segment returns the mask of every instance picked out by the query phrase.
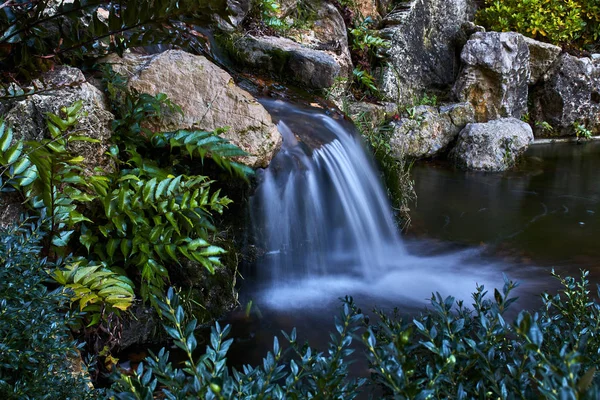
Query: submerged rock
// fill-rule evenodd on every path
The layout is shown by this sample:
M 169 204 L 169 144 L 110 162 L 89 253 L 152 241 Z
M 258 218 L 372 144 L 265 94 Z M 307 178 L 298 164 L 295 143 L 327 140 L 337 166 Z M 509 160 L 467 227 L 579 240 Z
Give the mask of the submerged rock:
M 393 157 L 402 158 L 406 156 L 415 158 L 432 157 L 442 152 L 457 136 L 461 130 L 469 123 L 474 122 L 474 112 L 472 106 L 468 103 L 460 103 L 437 108 L 429 106 L 419 106 L 412 109 L 410 118 L 403 118 L 396 122 L 391 123 L 393 130 L 390 140 Z
M 533 103 L 532 118 L 536 121 L 545 121 L 551 125 L 556 135 L 575 135 L 574 124 L 581 124 L 594 133 L 600 133 L 600 59 L 578 58 L 567 54 L 563 54 L 547 79 L 536 87 L 532 93 Z M 536 128 L 536 134 L 541 136 L 546 133 L 542 128 Z
M 181 107 L 183 115 L 176 113 L 168 114 L 151 128 L 157 131 L 168 131 L 184 129 L 212 130 L 223 127 L 230 127 L 222 136 L 251 155 L 238 160 L 252 167 L 266 167 L 281 144 L 282 139 L 267 111 L 247 92 L 238 87 L 229 74 L 202 56 L 198 56 L 177 50 L 170 50 L 160 54 L 149 56 L 129 54 L 123 59 L 115 57 L 108 60 L 116 71 L 128 76 L 128 86 L 142 93 L 152 94 L 165 93 L 171 101 Z
M 534 139 L 531 127 L 526 123 L 514 118 L 505 118 L 484 123 L 476 123 L 468 124 L 459 134 L 457 143 L 450 153 L 450 157 L 454 159 L 458 166 L 469 169 L 491 171 L 502 171 L 512 167 L 520 156 Z
M 476 3 L 471 0 L 413 0 L 401 4 L 381 21 L 385 28 L 381 30 L 381 35 L 392 41 L 389 51 L 389 64 L 383 69 L 382 92 L 393 101 L 406 105 L 421 97 L 427 92 L 433 90 L 443 90 L 453 85 L 461 64 L 457 56 L 460 50 L 461 25 L 473 18 Z
M 15 139 L 30 140 L 40 140 L 44 137 L 50 137 L 47 128 L 47 112 L 59 115 L 61 107 L 68 107 L 80 99 L 84 103 L 77 126 L 78 134 L 98 140 L 100 143 L 74 142 L 70 145 L 70 149 L 73 153 L 84 157 L 83 165 L 89 173 L 97 166 L 108 170 L 112 169 L 112 160 L 105 154 L 108 149 L 108 142 L 112 134 L 111 125 L 114 116 L 110 111 L 104 93 L 87 81 L 80 69 L 66 66 L 60 66 L 45 74 L 38 85 L 41 89 L 37 93 L 16 101 L 0 101 L 0 111 L 4 116 L 5 121 L 12 125 Z
M 468 101 L 473 105 L 477 121 L 484 122 L 504 117 L 511 117 L 520 118 L 527 113 L 528 83 L 530 75 L 529 64 L 529 48 L 523 36 L 512 32 L 478 32 L 473 34 L 463 49 L 461 55 L 463 66 L 454 88 L 456 95 L 460 101 Z

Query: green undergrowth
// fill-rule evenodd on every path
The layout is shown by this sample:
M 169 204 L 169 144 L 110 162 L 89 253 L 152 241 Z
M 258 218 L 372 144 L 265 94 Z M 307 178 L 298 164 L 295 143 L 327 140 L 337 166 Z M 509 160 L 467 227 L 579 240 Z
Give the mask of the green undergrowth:
M 221 257 L 226 251 L 214 243 L 213 214 L 221 214 L 232 201 L 219 190 L 211 187 L 214 182 L 209 176 L 198 173 L 196 165 L 201 164 L 207 156 L 223 170 L 245 181 L 253 171 L 231 159 L 247 154 L 218 135 L 224 131 L 195 131 L 153 132 L 147 127 L 168 112 L 181 112 L 163 93 L 153 96 L 126 90 L 119 75 L 106 72 L 106 85 L 114 114 L 112 143 L 106 156 L 113 165 L 108 169 L 86 167 L 85 157 L 74 155 L 70 149 L 73 143 L 88 142 L 94 146 L 98 141 L 81 134 L 78 124 L 82 111 L 82 102 L 61 109 L 60 115 L 49 114 L 47 124 L 48 138 L 38 142 L 25 142 L 14 139 L 11 127 L 0 120 L 0 141 L 1 187 L 4 192 L 18 191 L 24 204 L 45 222 L 42 227 L 45 232 L 40 253 L 51 260 L 70 255 L 69 261 L 52 273 L 55 280 L 73 291 L 72 300 L 80 311 L 85 312 L 84 326 L 101 324 L 131 307 L 136 296 L 156 306 L 155 301 L 171 283 L 168 271 L 181 265 L 182 259 L 195 263 L 210 274 L 221 267 Z
M 172 365 L 167 349 L 151 355 L 131 374 L 115 374 L 111 394 L 116 399 L 189 398 L 220 399 L 288 399 L 292 398 L 351 399 L 376 387 L 382 399 L 596 399 L 600 394 L 600 378 L 596 372 L 600 364 L 600 305 L 591 294 L 586 271 L 580 279 L 556 277 L 563 287 L 556 295 L 542 294 L 543 306 L 536 312 L 521 311 L 512 322 L 506 320 L 506 313 L 516 299 L 510 295 L 517 285 L 505 278 L 504 287 L 489 296 L 484 287 L 477 287 L 471 308 L 452 297 L 443 298 L 438 294 L 432 295 L 429 307 L 416 318 L 403 318 L 397 309 L 391 316 L 379 311 L 379 322 L 370 323 L 349 297 L 345 299 L 340 315 L 335 319 L 334 332 L 326 349 L 315 349 L 298 342 L 295 329 L 289 335 L 282 331 L 283 345 L 276 336 L 272 348 L 259 366 L 246 365 L 240 370 L 227 367 L 227 353 L 234 339 L 227 339 L 230 328 L 215 325 L 204 355 L 197 359 L 193 355 L 198 343 L 194 333 L 197 322 L 184 323 L 184 312 L 173 290 L 159 304 L 168 321 L 164 327 L 177 346 L 188 355 L 183 365 Z M 351 378 L 347 366 L 358 359 L 366 360 L 371 368 L 369 378 Z

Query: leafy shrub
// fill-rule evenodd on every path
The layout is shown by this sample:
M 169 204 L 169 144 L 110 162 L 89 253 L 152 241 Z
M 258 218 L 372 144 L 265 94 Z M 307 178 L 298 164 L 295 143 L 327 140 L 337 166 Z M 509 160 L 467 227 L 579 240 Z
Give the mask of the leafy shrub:
M 515 31 L 537 39 L 551 42 L 557 44 L 566 44 L 577 43 L 582 45 L 596 43 L 600 37 L 600 3 L 596 0 L 485 0 L 485 7 L 478 12 L 478 20 L 489 29 L 499 31 Z
M 506 279 L 502 293 L 495 289 L 493 300 L 484 298 L 487 292 L 480 286 L 473 295 L 473 309 L 469 309 L 452 297 L 432 296 L 430 310 L 411 321 L 395 316 L 389 317 L 379 313 L 383 321 L 377 326 L 369 329 L 365 335 L 369 359 L 375 372 L 374 380 L 386 388 L 390 396 L 400 399 L 449 398 L 462 399 L 466 398 L 591 399 L 600 397 L 600 379 L 594 375 L 600 366 L 600 304 L 591 299 L 586 272 L 579 282 L 572 278 L 563 279 L 555 275 L 563 286 L 563 294 L 552 296 L 546 293 L 542 295 L 544 306 L 537 313 L 521 312 L 512 324 L 506 322 L 503 316 L 509 307 L 516 299 L 508 297 L 516 285 Z
M 79 358 L 78 345 L 72 339 L 67 325 L 75 322 L 75 314 L 64 314 L 63 310 L 68 307 L 69 297 L 67 291 L 62 287 L 52 291 L 48 289 L 49 276 L 46 270 L 53 270 L 56 266 L 44 259 L 39 259 L 41 232 L 39 224 L 28 223 L 6 230 L 0 230 L 0 396 L 4 399 L 82 399 L 92 396 L 85 377 L 73 370 L 73 359 Z
M 219 0 L 204 0 L 199 2 L 192 0 L 156 0 L 152 1 L 138 0 L 123 2 L 82 0 L 73 2 L 40 0 L 18 0 L 5 3 L 0 11 L 0 70 L 7 74 L 21 76 L 28 80 L 37 77 L 33 74 L 51 69 L 54 64 L 99 57 L 111 52 L 122 54 L 127 48 L 160 44 L 186 45 L 197 40 L 188 30 L 184 22 L 202 20 L 216 13 L 223 15 L 227 12 Z
M 252 170 L 230 159 L 247 154 L 217 135 L 222 132 L 182 131 L 153 134 L 143 128 L 144 122 L 162 116 L 163 108 L 178 109 L 163 95 L 151 96 L 125 92 L 114 125 L 116 138 L 124 150 L 115 145 L 110 149 L 117 168 L 110 173 L 96 169 L 95 174 L 82 178 L 81 158 L 73 156 L 68 148 L 70 142 L 91 139 L 74 135 L 81 103 L 62 109 L 63 116 L 49 115 L 48 128 L 51 138 L 37 142 L 9 144 L 12 140 L 11 130 L 1 123 L 0 147 L 4 163 L 5 186 L 22 189 L 30 207 L 48 220 L 49 232 L 42 254 L 56 257 L 77 249 L 88 261 L 78 260 L 53 275 L 58 281 L 75 289 L 73 300 L 79 302 L 79 307 L 89 312 L 86 317 L 91 324 L 98 322 L 100 314 L 117 313 L 131 305 L 133 298 L 132 281 L 137 283 L 138 292 L 146 302 L 164 293 L 164 286 L 169 281 L 168 266 L 178 265 L 180 256 L 199 263 L 212 273 L 220 264 L 220 256 L 226 251 L 211 244 L 210 234 L 215 230 L 211 220 L 212 213 L 221 213 L 231 201 L 217 190 L 211 190 L 212 180 L 206 176 L 188 173 L 181 158 L 195 156 L 203 160 L 208 153 L 218 165 L 245 178 Z M 108 87 L 116 98 L 119 84 Z M 164 152 L 169 147 L 173 153 Z
M 152 354 L 131 376 L 123 374 L 117 376 L 110 394 L 119 399 L 153 399 L 155 392 L 170 399 L 181 398 L 224 399 L 233 398 L 256 399 L 303 399 L 310 398 L 333 399 L 354 399 L 358 394 L 358 388 L 364 384 L 364 380 L 348 379 L 348 365 L 344 359 L 354 351 L 350 347 L 357 323 L 362 317 L 348 300 L 339 319 L 336 318 L 336 334 L 331 335 L 332 340 L 326 353 L 321 353 L 297 343 L 295 329 L 289 336 L 283 333 L 290 346 L 284 351 L 275 336 L 272 352 L 267 354 L 261 367 L 244 366 L 243 371 L 229 370 L 226 364 L 226 356 L 233 339 L 224 340 L 229 332 L 229 326 L 222 329 L 218 323 L 213 327 L 209 345 L 205 354 L 197 360 L 192 356 L 197 344 L 194 332 L 196 325 L 195 320 L 184 326 L 184 311 L 171 288 L 164 302 L 158 302 L 169 323 L 165 328 L 167 332 L 174 340 L 175 345 L 184 351 L 188 358 L 182 368 L 175 368 L 169 361 L 169 353 L 163 349 L 156 355 Z
M 272 352 L 268 353 L 260 367 L 245 366 L 242 372 L 226 367 L 226 355 L 232 340 L 223 341 L 230 328 L 213 327 L 210 343 L 205 354 L 196 361 L 191 354 L 198 345 L 194 334 L 195 320 L 183 327 L 184 312 L 172 290 L 168 293 L 166 303 L 159 303 L 169 322 L 165 327 L 177 346 L 186 352 L 188 359 L 182 369 L 173 367 L 165 350 L 148 358 L 133 375 L 118 374 L 111 393 L 118 399 L 152 399 L 154 395 L 169 398 L 241 398 L 248 399 L 277 398 L 302 398 L 343 399 L 356 397 L 365 387 L 366 379 L 353 380 L 349 378 L 347 366 L 353 350 L 350 346 L 361 325 L 365 327 L 362 339 L 372 371 L 371 380 L 384 391 L 379 397 L 399 399 L 457 398 L 545 399 L 597 399 L 600 394 L 600 377 L 596 376 L 600 361 L 600 303 L 591 299 L 586 272 L 580 281 L 556 276 L 562 284 L 562 294 L 542 294 L 543 306 L 535 315 L 523 310 L 511 325 L 502 317 L 516 299 L 508 296 L 517 285 L 506 279 L 502 293 L 496 289 L 492 300 L 485 297 L 487 292 L 480 286 L 473 295 L 473 308 L 469 309 L 452 297 L 442 298 L 439 294 L 432 296 L 430 308 L 413 320 L 400 318 L 398 310 L 391 316 L 379 312 L 380 322 L 370 326 L 349 298 L 345 300 L 341 318 L 335 321 L 336 330 L 325 354 L 297 344 L 295 330 L 287 337 L 289 348 L 284 351 L 275 337 Z

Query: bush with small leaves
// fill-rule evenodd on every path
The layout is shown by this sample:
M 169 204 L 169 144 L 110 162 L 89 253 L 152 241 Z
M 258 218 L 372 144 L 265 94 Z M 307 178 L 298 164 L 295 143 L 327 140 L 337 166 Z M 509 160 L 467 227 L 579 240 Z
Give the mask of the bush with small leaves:
M 179 398 L 224 399 L 306 399 L 310 398 L 350 400 L 358 395 L 360 387 L 365 383 L 364 379 L 349 379 L 347 357 L 354 353 L 350 346 L 362 316 L 353 305 L 350 299 L 346 299 L 340 316 L 335 323 L 336 333 L 332 334 L 327 352 L 318 352 L 307 346 L 300 346 L 297 342 L 295 329 L 290 335 L 283 334 L 289 344 L 288 348 L 284 350 L 275 336 L 272 351 L 267 354 L 262 365 L 257 367 L 245 366 L 242 371 L 227 368 L 226 356 L 233 339 L 225 339 L 229 332 L 229 327 L 221 328 L 218 323 L 213 327 L 207 352 L 197 360 L 192 355 L 198 344 L 194 335 L 196 320 L 184 326 L 184 312 L 174 291 L 170 289 L 164 302 L 158 302 L 168 322 L 165 326 L 167 333 L 173 338 L 175 345 L 188 354 L 183 368 L 174 367 L 169 360 L 169 353 L 163 349 L 156 355 L 152 354 L 132 375 L 118 374 L 114 376 L 116 380 L 109 393 L 117 399 L 152 399 L 156 396 L 172 399 Z
M 590 296 L 586 271 L 580 281 L 555 275 L 564 287 L 557 295 L 542 294 L 544 305 L 537 313 L 520 312 L 513 323 L 506 322 L 503 315 L 515 300 L 509 296 L 516 284 L 506 279 L 502 292 L 494 290 L 493 300 L 486 298 L 487 291 L 479 286 L 473 296 L 473 308 L 468 308 L 452 297 L 442 298 L 439 294 L 432 296 L 430 308 L 416 318 L 400 319 L 398 309 L 391 317 L 379 311 L 379 322 L 369 325 L 350 298 L 346 298 L 340 318 L 335 321 L 335 330 L 327 352 L 321 353 L 307 346 L 298 347 L 295 330 L 289 335 L 284 335 L 289 343 L 288 350 L 282 350 L 276 337 L 272 352 L 268 353 L 259 367 L 244 366 L 243 371 L 228 368 L 226 356 L 233 339 L 223 341 L 230 329 L 214 326 L 205 355 L 196 360 L 192 355 L 197 346 L 194 321 L 184 326 L 184 312 L 172 290 L 168 293 L 166 302 L 158 302 L 169 323 L 164 327 L 177 346 L 187 354 L 188 359 L 182 368 L 173 367 L 165 350 L 151 356 L 132 375 L 116 374 L 111 393 L 116 399 L 189 398 L 226 399 L 286 399 L 291 398 L 352 399 L 368 388 L 365 379 L 351 380 L 347 368 L 353 339 L 363 327 L 362 342 L 365 346 L 365 356 L 371 367 L 371 382 L 380 388 L 379 398 L 402 399 L 595 399 L 600 398 L 600 378 L 596 373 L 600 365 L 600 304 Z
M 485 5 L 478 13 L 477 17 L 480 23 L 491 30 L 502 31 L 515 31 L 536 39 L 569 46 L 576 45 L 584 46 L 588 45 L 595 46 L 600 38 L 600 3 L 596 0 L 485 0 Z
M 74 360 L 79 359 L 78 345 L 71 337 L 68 326 L 76 321 L 74 314 L 62 312 L 68 308 L 69 296 L 68 291 L 63 287 L 53 290 L 49 290 L 50 276 L 46 271 L 57 267 L 39 256 L 41 245 L 42 231 L 39 224 L 30 221 L 0 232 L 0 398 L 5 399 L 80 399 L 91 398 L 93 394 L 84 375 L 74 370 Z

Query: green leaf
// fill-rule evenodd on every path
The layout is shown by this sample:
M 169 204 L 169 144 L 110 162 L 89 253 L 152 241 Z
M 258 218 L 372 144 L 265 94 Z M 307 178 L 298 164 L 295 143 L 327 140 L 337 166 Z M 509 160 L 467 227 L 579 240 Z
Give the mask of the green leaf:
M 7 128 L 6 122 L 2 119 L 0 119 L 0 150 L 5 153 L 8 149 L 12 141 L 13 137 L 12 129 L 9 127 Z

